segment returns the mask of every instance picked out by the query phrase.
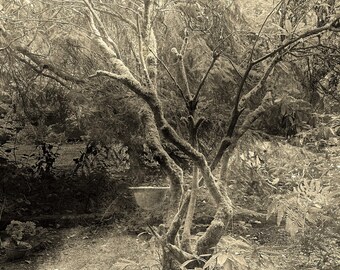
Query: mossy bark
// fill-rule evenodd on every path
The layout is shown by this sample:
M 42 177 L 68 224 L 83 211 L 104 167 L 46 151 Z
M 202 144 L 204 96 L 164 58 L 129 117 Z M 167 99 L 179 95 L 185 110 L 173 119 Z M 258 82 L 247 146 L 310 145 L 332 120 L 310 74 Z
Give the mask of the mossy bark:
M 161 139 L 152 113 L 149 108 L 144 108 L 142 118 L 146 131 L 146 139 L 149 145 L 158 155 L 160 164 L 165 171 L 168 176 L 170 180 L 170 203 L 169 212 L 166 218 L 167 222 L 166 222 L 169 226 L 171 221 L 174 217 L 177 212 L 183 191 L 183 171 L 174 161 L 168 154 L 164 149 L 161 143 Z

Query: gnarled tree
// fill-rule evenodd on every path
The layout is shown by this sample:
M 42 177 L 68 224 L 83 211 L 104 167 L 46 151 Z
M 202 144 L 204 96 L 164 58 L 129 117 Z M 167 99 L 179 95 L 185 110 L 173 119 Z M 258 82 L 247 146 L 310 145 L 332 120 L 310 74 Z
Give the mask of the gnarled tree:
M 240 27 L 238 19 L 242 17 L 237 4 L 218 1 L 177 1 L 167 0 L 115 1 L 96 1 L 92 0 L 72 1 L 8 1 L 0 7 L 0 51 L 4 57 L 9 54 L 18 61 L 28 66 L 39 75 L 55 81 L 64 87 L 92 90 L 104 79 L 112 83 L 112 88 L 106 91 L 116 91 L 115 85 L 118 81 L 121 85 L 120 91 L 131 91 L 138 100 L 139 111 L 146 133 L 146 140 L 149 146 L 158 156 L 170 182 L 171 192 L 171 205 L 167 221 L 167 232 L 159 237 L 163 252 L 163 270 L 178 269 L 180 264 L 204 254 L 210 254 L 222 236 L 233 214 L 233 207 L 228 195 L 227 185 L 224 178 L 229 158 L 241 137 L 249 130 L 257 119 L 274 104 L 272 89 L 266 85 L 268 79 L 282 60 L 305 46 L 306 42 L 315 43 L 315 37 L 326 32 L 338 32 L 339 15 L 334 13 L 323 26 L 290 30 L 284 35 L 280 32 L 275 46 L 264 46 L 266 41 L 261 39 L 261 32 L 268 19 L 281 5 L 274 6 L 251 42 L 247 49 L 237 52 L 246 58 L 245 62 L 234 54 L 239 45 L 245 46 L 240 35 L 236 34 Z M 228 65 L 229 72 L 235 75 L 236 89 L 235 94 L 230 93 L 229 100 L 232 106 L 223 137 L 215 151 L 215 155 L 211 162 L 199 147 L 197 137 L 199 129 L 204 120 L 197 112 L 209 76 L 219 77 L 218 73 L 211 74 L 218 64 L 220 68 Z M 216 211 L 212 222 L 205 232 L 192 247 L 189 242 L 191 223 L 195 209 L 195 198 L 197 190 L 202 184 L 207 188 L 216 205 Z M 186 112 L 186 120 L 189 136 L 182 136 L 180 130 L 171 125 L 164 106 L 164 82 L 168 83 L 172 92 L 183 102 Z M 188 156 L 194 165 L 191 189 L 184 190 L 183 169 L 173 160 L 163 146 L 162 141 L 170 142 L 178 149 Z M 190 37 L 197 45 L 198 53 L 202 53 L 202 49 L 211 56 L 203 72 L 191 74 L 189 69 L 190 63 L 186 62 L 189 57 L 197 64 L 201 60 L 194 57 L 195 51 L 188 52 Z M 185 225 L 182 246 L 175 240 L 185 219 Z M 219 177 L 212 173 L 222 163 Z M 62 56 L 74 53 L 70 48 L 76 50 L 77 54 L 69 58 Z M 170 83 L 162 78 L 160 74 L 169 75 Z M 281 17 L 280 27 L 283 28 L 285 18 Z M 262 50 L 257 47 L 261 40 Z M 234 23 L 236 27 L 230 27 L 229 23 Z M 64 44 L 69 44 L 66 51 Z M 174 25 L 181 30 L 173 29 Z M 195 46 L 189 48 L 195 50 Z M 201 175 L 203 181 L 199 181 Z M 74 60 L 83 59 L 79 62 Z

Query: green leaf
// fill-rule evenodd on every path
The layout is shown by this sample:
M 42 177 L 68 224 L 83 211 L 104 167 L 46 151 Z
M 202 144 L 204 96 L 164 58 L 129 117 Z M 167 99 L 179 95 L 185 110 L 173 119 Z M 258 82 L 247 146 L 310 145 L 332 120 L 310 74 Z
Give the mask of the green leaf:
M 239 265 L 239 266 L 246 267 L 248 266 L 248 264 L 243 256 L 237 255 L 232 254 L 231 257 L 231 259 Z
M 317 220 L 317 216 L 315 214 L 311 213 L 307 213 L 305 217 L 307 218 L 305 219 L 313 224 L 316 224 Z
M 290 236 L 294 238 L 296 235 L 299 229 L 299 226 L 295 223 L 297 222 L 295 222 L 288 217 L 286 219 L 286 228 L 285 226 L 286 231 L 290 234 Z
M 277 209 L 277 226 L 280 226 L 281 223 L 285 213 L 285 207 L 284 205 L 280 205 Z
M 281 178 L 276 177 L 278 178 L 274 178 L 271 182 L 272 185 L 277 185 L 279 183 L 280 179 Z
M 205 264 L 203 268 L 204 269 L 214 269 L 209 267 L 215 267 L 216 265 L 218 254 L 214 254 Z
M 233 244 L 232 242 L 232 246 L 237 247 L 243 249 L 250 249 L 251 247 L 252 246 L 247 243 L 241 240 L 236 240 Z
M 234 269 L 233 264 L 233 262 L 229 259 L 221 266 L 223 266 L 223 270 L 232 270 Z
M 183 270 L 184 270 L 188 269 L 185 267 L 192 262 L 196 261 L 196 259 L 190 259 L 192 260 L 188 260 L 182 264 L 181 264 L 180 268 Z
M 225 253 L 220 253 L 218 257 L 217 258 L 217 266 L 224 266 L 225 263 L 230 257 L 228 253 L 224 252 Z
M 288 108 L 286 104 L 284 103 L 282 103 L 281 108 L 281 116 L 284 116 L 288 114 Z
M 286 20 L 285 23 L 287 32 L 290 33 L 292 33 L 293 29 L 292 22 L 291 24 L 290 20 Z
M 266 217 L 267 221 L 269 219 L 271 215 L 275 213 L 277 208 L 277 202 L 275 199 L 269 206 L 267 210 L 267 214 Z

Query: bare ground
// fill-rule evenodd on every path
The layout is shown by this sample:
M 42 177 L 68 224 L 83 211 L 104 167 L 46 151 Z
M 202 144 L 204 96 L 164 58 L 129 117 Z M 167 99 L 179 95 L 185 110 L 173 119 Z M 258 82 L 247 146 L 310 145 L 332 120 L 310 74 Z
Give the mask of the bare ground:
M 0 257 L 0 269 L 3 270 L 87 270 L 117 270 L 121 268 L 114 265 L 120 259 L 124 259 L 133 261 L 137 263 L 141 260 L 144 260 L 150 256 L 151 252 L 144 244 L 138 241 L 136 237 L 127 235 L 121 232 L 124 229 L 114 226 L 96 229 L 92 227 L 85 227 L 79 226 L 75 228 L 65 229 L 49 232 L 50 243 L 45 250 L 28 254 L 24 259 L 16 261 L 7 261 L 3 252 Z
M 160 269 L 159 262 L 159 257 L 151 243 L 135 236 L 126 233 L 124 228 L 116 225 L 109 225 L 107 226 L 98 227 L 90 226 L 86 227 L 80 226 L 73 228 L 54 230 L 50 230 L 44 250 L 31 252 L 24 259 L 16 261 L 7 261 L 3 251 L 0 256 L 0 270 L 118 270 L 122 269 L 129 270 L 146 269 L 151 270 Z M 279 270 L 316 270 L 319 268 L 312 267 L 317 264 L 316 257 L 306 253 L 300 252 L 299 243 L 287 240 L 285 233 L 275 226 L 253 227 L 249 233 L 244 234 L 247 239 L 253 242 L 260 247 L 264 252 L 269 251 L 268 253 L 273 265 Z M 326 270 L 338 270 L 330 268 Z

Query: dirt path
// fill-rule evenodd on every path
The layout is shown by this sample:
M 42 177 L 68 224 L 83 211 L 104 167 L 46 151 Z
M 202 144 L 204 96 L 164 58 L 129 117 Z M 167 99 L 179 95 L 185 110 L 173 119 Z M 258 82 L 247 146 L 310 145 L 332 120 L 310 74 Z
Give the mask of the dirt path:
M 35 252 L 28 256 L 23 260 L 10 262 L 6 261 L 5 255 L 3 253 L 0 258 L 0 270 L 91 270 L 117 270 L 121 268 L 113 265 L 121 258 L 137 262 L 144 260 L 152 255 L 150 250 L 142 243 L 132 236 L 128 236 L 121 232 L 121 228 L 113 227 L 102 228 L 96 231 L 94 228 L 79 226 L 75 228 L 58 230 L 52 237 L 54 248 L 49 248 L 40 252 Z
M 0 270 L 119 270 L 123 269 L 128 270 L 136 270 L 144 269 L 153 270 L 160 269 L 158 255 L 153 253 L 152 242 L 147 242 L 142 239 L 137 240 L 136 236 L 127 235 L 123 228 L 116 225 L 97 228 L 92 226 L 86 227 L 80 226 L 68 229 L 50 230 L 48 238 L 50 242 L 48 247 L 41 251 L 35 251 L 22 260 L 10 262 L 6 260 L 4 253 L 0 253 Z M 301 252 L 299 247 L 299 243 L 287 243 L 281 232 L 277 232 L 277 228 L 266 227 L 253 228 L 250 235 L 246 238 L 253 239 L 255 245 L 258 245 L 260 251 L 269 251 L 271 262 L 270 267 L 264 269 L 289 270 L 307 270 L 316 269 L 307 265 L 316 265 L 311 256 Z M 329 270 L 336 270 L 332 268 L 323 268 Z M 120 266 L 116 262 L 123 262 Z M 263 245 L 257 241 L 264 242 Z

